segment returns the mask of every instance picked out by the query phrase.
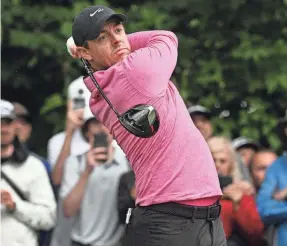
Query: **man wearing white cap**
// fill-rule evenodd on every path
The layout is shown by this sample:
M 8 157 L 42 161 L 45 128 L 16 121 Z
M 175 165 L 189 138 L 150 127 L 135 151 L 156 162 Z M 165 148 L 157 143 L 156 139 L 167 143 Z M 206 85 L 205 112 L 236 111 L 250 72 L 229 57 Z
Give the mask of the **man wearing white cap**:
M 14 113 L 14 106 L 9 102 L 1 99 L 1 179 L 0 183 L 1 197 L 1 228 L 2 232 L 1 241 L 1 245 L 6 246 L 38 246 L 38 234 L 39 230 L 49 230 L 54 226 L 56 218 L 56 205 L 54 196 L 46 170 L 41 161 L 26 151 L 22 146 L 16 136 L 16 128 L 13 121 L 16 117 Z

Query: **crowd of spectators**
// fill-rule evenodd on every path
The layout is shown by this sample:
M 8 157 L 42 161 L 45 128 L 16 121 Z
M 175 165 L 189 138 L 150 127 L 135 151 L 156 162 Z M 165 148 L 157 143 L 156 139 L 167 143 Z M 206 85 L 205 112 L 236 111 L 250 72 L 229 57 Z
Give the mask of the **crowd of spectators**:
M 3 246 L 84 246 L 120 246 L 128 209 L 134 207 L 136 198 L 135 176 L 124 153 L 102 123 L 93 116 L 88 105 L 90 95 L 83 82 L 83 77 L 79 77 L 69 85 L 65 130 L 52 136 L 47 144 L 47 157 L 43 157 L 29 150 L 29 140 L 33 130 L 31 117 L 28 110 L 18 102 L 1 101 L 1 179 L 0 183 L 1 195 L 1 242 Z M 235 139 L 213 134 L 212 115 L 208 109 L 201 105 L 192 105 L 187 109 L 195 125 L 207 142 L 213 157 L 223 195 L 221 199 L 221 217 L 229 246 L 243 245 L 250 246 L 287 246 L 287 152 L 277 154 L 273 149 L 263 147 L 256 141 L 243 136 Z M 287 150 L 287 113 L 285 118 L 278 121 L 278 127 L 283 149 Z M 94 160 L 101 160 L 102 165 L 96 165 Z

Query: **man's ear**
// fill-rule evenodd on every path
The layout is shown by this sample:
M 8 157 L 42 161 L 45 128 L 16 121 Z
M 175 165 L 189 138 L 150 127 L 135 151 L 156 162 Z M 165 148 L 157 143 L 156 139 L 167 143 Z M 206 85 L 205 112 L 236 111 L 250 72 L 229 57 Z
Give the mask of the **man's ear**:
M 77 47 L 77 53 L 78 53 L 80 57 L 84 58 L 84 59 L 89 61 L 93 59 L 92 58 L 91 55 L 90 55 L 88 50 L 86 48 L 82 47 Z

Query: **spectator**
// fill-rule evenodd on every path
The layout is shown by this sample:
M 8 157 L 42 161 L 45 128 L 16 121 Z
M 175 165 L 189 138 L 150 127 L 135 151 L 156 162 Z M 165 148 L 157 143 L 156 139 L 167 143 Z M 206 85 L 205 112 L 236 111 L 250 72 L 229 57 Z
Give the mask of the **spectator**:
M 256 191 L 259 191 L 260 187 L 264 180 L 265 176 L 266 170 L 277 158 L 277 154 L 273 151 L 269 149 L 263 149 L 259 150 L 254 154 L 250 164 L 249 167 L 253 182 Z
M 244 165 L 248 167 L 250 163 L 252 158 L 256 151 L 258 151 L 259 147 L 259 144 L 252 140 L 245 137 L 240 137 L 233 140 L 233 147 L 240 155 L 243 161 Z
M 48 159 L 52 166 L 53 174 L 53 178 L 54 184 L 59 186 L 61 183 L 65 161 L 70 155 L 78 155 L 84 151 L 89 150 L 89 145 L 86 141 L 82 134 L 81 129 L 83 123 L 83 119 L 84 107 L 89 105 L 90 93 L 86 87 L 83 82 L 83 77 L 79 77 L 70 84 L 68 88 L 68 100 L 67 107 L 66 126 L 65 131 L 57 134 L 50 139 L 48 143 Z M 125 155 L 118 145 L 114 140 L 114 145 L 116 149 L 115 155 L 117 160 L 121 163 L 126 162 L 127 166 L 128 164 Z
M 265 245 L 264 234 L 264 225 L 259 215 L 256 205 L 255 200 L 255 196 L 251 195 L 245 194 L 239 189 L 235 186 L 225 189 L 224 195 L 230 198 L 233 202 L 232 206 L 233 210 L 231 216 L 233 220 L 234 227 L 239 234 L 246 245 Z M 274 151 L 266 149 L 262 149 L 255 153 L 250 164 L 250 169 L 251 175 L 257 192 L 259 188 L 264 179 L 266 167 L 270 166 L 277 157 Z
M 118 211 L 120 223 L 125 224 L 126 216 L 127 212 L 129 208 L 134 208 L 135 206 L 136 193 L 135 186 L 135 175 L 134 173 L 131 169 L 130 171 L 126 173 L 121 176 L 119 184 L 118 197 Z
M 25 146 L 30 152 L 33 155 L 37 158 L 39 158 L 44 165 L 50 177 L 51 171 L 51 167 L 49 162 L 42 157 L 33 152 L 30 151 L 29 141 L 33 130 L 32 123 L 32 118 L 29 112 L 25 106 L 17 102 L 14 102 L 13 105 L 15 110 L 14 111 L 16 116 L 15 123 L 15 124 L 17 135 L 21 143 L 25 145 Z
M 14 119 L 16 130 L 17 136 L 22 144 L 23 144 L 29 153 L 41 161 L 45 168 L 47 172 L 49 177 L 50 183 L 52 186 L 55 197 L 56 197 L 56 190 L 54 186 L 51 177 L 51 167 L 49 162 L 44 158 L 31 151 L 29 141 L 33 130 L 32 123 L 32 118 L 29 112 L 25 106 L 19 103 L 15 102 L 13 103 L 12 103 L 14 107 L 14 112 L 16 116 L 15 121 Z M 40 233 L 39 240 L 39 244 L 40 246 L 49 245 L 49 241 L 51 240 L 52 232 L 53 231 L 43 231 Z
M 236 169 L 236 156 L 232 147 L 232 143 L 227 139 L 223 137 L 211 137 L 208 141 L 218 172 L 220 176 L 220 181 L 225 180 L 225 184 L 221 184 L 223 191 L 223 198 L 221 201 L 222 209 L 221 216 L 224 228 L 229 245 L 263 245 L 263 238 L 262 238 L 264 226 L 257 211 L 256 206 L 253 187 L 247 182 L 241 180 L 239 173 Z M 227 183 L 227 177 L 231 177 Z M 225 176 L 225 179 L 221 178 Z
M 270 243 L 277 246 L 287 245 L 287 153 L 286 155 L 287 147 L 287 113 L 286 117 L 279 122 L 278 127 L 279 132 L 283 147 L 285 148 L 285 152 L 267 169 L 265 178 L 259 191 L 257 199 L 257 204 L 259 213 L 262 219 L 266 226 L 275 227 L 274 234 L 268 238 Z
M 212 136 L 213 134 L 213 127 L 211 121 L 212 114 L 211 113 L 208 109 L 200 105 L 193 105 L 188 108 L 188 111 L 195 125 L 199 130 L 207 142 Z M 236 153 L 236 164 L 241 177 L 246 180 L 250 182 L 251 182 L 251 180 L 248 169 L 243 164 L 240 155 Z
M 84 153 L 90 149 L 90 146 L 83 135 L 85 128 L 85 121 L 86 121 L 93 117 L 88 108 L 88 103 L 90 94 L 83 82 L 83 77 L 79 77 L 70 84 L 68 88 L 68 97 L 66 121 L 66 126 L 65 131 L 57 134 L 50 139 L 48 143 L 48 158 L 51 163 L 53 170 L 53 178 L 54 184 L 60 187 L 64 173 L 64 167 L 69 156 L 78 156 Z M 64 213 L 61 200 L 59 200 L 57 223 L 53 236 L 51 246 L 70 246 L 71 242 L 69 237 L 74 219 L 74 217 L 66 218 L 63 213 Z M 116 158 L 118 162 L 124 165 L 128 165 L 125 155 L 116 143 L 112 142 L 115 146 L 117 155 Z
M 48 175 L 40 161 L 32 155 L 28 153 L 16 137 L 16 133 L 14 107 L 10 102 L 1 100 L 1 177 L 1 227 L 2 231 L 1 242 L 3 246 L 17 246 L 24 245 L 34 246 L 38 245 L 38 230 L 50 230 L 54 225 L 56 218 L 56 205 L 51 185 L 50 186 Z
M 210 122 L 211 115 L 210 111 L 206 108 L 200 105 L 193 105 L 188 108 L 188 111 L 195 125 L 201 133 L 205 139 L 206 140 L 207 140 L 212 136 L 213 132 L 211 121 Z
M 52 168 L 52 175 L 53 181 L 55 185 L 60 186 L 64 168 L 65 161 L 70 154 L 75 155 L 82 152 L 82 151 L 86 151 L 89 147 L 85 140 L 83 139 L 80 128 L 83 124 L 83 116 L 85 104 L 87 104 L 87 99 L 86 101 L 88 91 L 83 83 L 83 77 L 79 77 L 70 84 L 68 88 L 68 98 L 65 131 L 59 133 L 53 136 L 48 142 L 48 159 L 51 164 Z
M 233 148 L 231 143 L 227 138 L 223 137 L 219 137 L 215 136 L 217 137 L 211 137 L 207 142 L 212 153 L 218 174 L 222 176 L 228 176 L 232 177 L 234 183 L 235 182 L 242 180 L 242 178 L 241 174 L 238 169 L 238 167 L 236 163 L 237 159 L 236 158 L 236 154 Z
M 61 184 L 64 171 L 64 167 L 67 158 L 71 155 L 77 155 L 83 153 L 89 149 L 89 146 L 81 135 L 81 127 L 84 123 L 83 118 L 84 112 L 84 108 L 87 102 L 85 93 L 89 93 L 83 84 L 83 78 L 79 77 L 70 84 L 68 88 L 68 98 L 65 131 L 57 134 L 50 139 L 48 143 L 48 159 L 52 166 L 52 175 L 54 186 L 55 184 L 59 190 Z M 74 223 L 74 218 L 65 218 L 61 199 L 58 198 L 58 205 L 57 222 L 53 234 L 51 246 L 70 246 L 71 244 L 70 236 L 72 224 Z
M 112 137 L 102 123 L 101 123 L 94 118 L 86 123 L 84 135 L 90 143 L 90 150 L 78 156 L 70 156 L 67 160 L 62 184 L 60 192 L 61 199 L 63 199 L 64 212 L 67 217 L 75 216 L 75 221 L 72 227 L 71 237 L 73 246 L 90 245 L 106 245 L 113 246 L 120 245 L 120 241 L 124 228 L 120 225 L 117 210 L 117 196 L 119 181 L 122 174 L 127 171 L 128 167 L 117 162 L 114 158 L 114 148 L 112 144 Z M 95 147 L 94 143 L 101 140 L 94 135 L 101 132 L 107 137 L 107 147 Z M 105 160 L 103 164 L 100 163 L 101 158 Z

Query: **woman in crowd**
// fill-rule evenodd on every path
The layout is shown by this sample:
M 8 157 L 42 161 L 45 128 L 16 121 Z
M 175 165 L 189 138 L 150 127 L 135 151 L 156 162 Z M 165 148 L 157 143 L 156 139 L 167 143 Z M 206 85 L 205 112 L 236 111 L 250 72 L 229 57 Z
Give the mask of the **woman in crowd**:
M 242 179 L 236 161 L 236 155 L 231 142 L 226 137 L 213 137 L 208 140 L 208 144 L 211 150 L 219 177 L 220 183 L 223 193 L 223 197 L 221 201 L 222 208 L 221 217 L 223 224 L 225 233 L 228 240 L 228 245 L 246 245 L 250 246 L 255 245 L 257 246 L 264 245 L 262 241 L 262 237 L 264 226 L 259 216 L 254 198 L 255 190 L 250 183 Z

